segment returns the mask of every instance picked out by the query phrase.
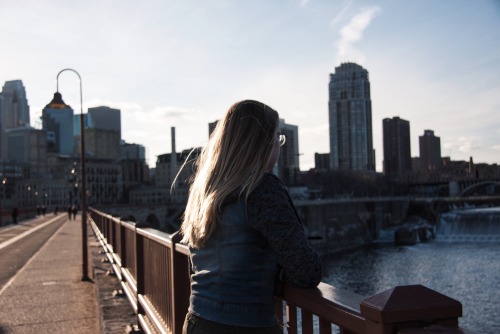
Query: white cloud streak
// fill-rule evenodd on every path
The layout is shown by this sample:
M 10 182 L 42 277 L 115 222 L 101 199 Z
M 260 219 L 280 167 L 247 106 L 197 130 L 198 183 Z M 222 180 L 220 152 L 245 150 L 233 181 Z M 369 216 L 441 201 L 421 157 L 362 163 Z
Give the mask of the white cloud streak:
M 340 39 L 337 44 L 338 54 L 338 61 L 342 61 L 344 59 L 349 57 L 360 58 L 358 62 L 365 58 L 362 53 L 353 46 L 353 44 L 359 41 L 363 38 L 363 33 L 373 20 L 381 11 L 380 7 L 376 6 L 372 6 L 364 8 L 350 20 L 348 24 L 341 28 L 340 33 Z
M 349 9 L 350 9 L 351 5 L 353 2 L 353 0 L 348 0 L 350 1 L 346 1 L 342 6 L 342 7 L 335 16 L 333 20 L 331 20 L 330 25 L 333 26 L 337 25 L 339 23 L 344 20 L 346 16 Z

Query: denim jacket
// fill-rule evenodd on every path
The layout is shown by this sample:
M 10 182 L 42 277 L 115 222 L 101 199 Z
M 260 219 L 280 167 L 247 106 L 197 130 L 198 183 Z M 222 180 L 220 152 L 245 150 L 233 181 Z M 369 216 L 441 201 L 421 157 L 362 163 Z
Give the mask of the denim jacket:
M 226 200 L 220 223 L 201 249 L 191 249 L 190 259 L 192 268 L 191 285 L 190 312 L 205 319 L 229 325 L 252 327 L 265 327 L 277 324 L 275 312 L 274 295 L 275 280 L 278 274 L 281 280 L 300 287 L 316 287 L 321 280 L 322 268 L 320 258 L 309 245 L 302 226 L 284 186 L 276 176 L 266 172 L 261 183 L 250 195 L 247 202 L 238 198 L 237 191 Z

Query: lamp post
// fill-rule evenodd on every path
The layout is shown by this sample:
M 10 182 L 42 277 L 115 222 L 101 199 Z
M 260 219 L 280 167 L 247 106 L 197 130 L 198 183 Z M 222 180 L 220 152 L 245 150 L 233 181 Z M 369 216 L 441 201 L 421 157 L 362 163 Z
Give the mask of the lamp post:
M 86 281 L 90 280 L 88 276 L 88 257 L 87 234 L 87 205 L 86 182 L 85 152 L 84 125 L 83 105 L 82 92 L 82 82 L 80 74 L 76 70 L 68 68 L 62 70 L 57 74 L 56 81 L 56 90 L 59 94 L 58 83 L 60 74 L 66 71 L 70 71 L 74 73 L 78 76 L 80 85 L 80 143 L 81 167 L 82 189 L 81 188 L 82 196 L 81 202 L 82 206 L 81 208 L 82 212 L 81 226 L 82 234 L 82 281 Z

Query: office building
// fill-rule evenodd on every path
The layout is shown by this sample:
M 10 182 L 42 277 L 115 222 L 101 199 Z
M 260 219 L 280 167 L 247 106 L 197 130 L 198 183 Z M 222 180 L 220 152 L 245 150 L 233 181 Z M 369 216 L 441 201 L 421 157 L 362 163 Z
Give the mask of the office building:
M 184 203 L 187 201 L 190 181 L 195 172 L 195 168 L 194 163 L 201 153 L 202 148 L 185 149 L 181 153 L 175 152 L 159 155 L 157 158 L 155 172 L 155 186 L 164 188 L 169 190 L 167 201 L 179 203 Z M 182 172 L 178 172 L 182 166 Z
M 411 171 L 411 156 L 410 133 L 410 126 L 409 121 L 396 117 L 388 118 L 383 119 L 383 154 L 384 158 L 383 165 L 383 172 L 387 175 L 396 175 Z
M 119 138 L 121 138 L 121 111 L 118 109 L 114 109 L 109 107 L 103 106 L 99 106 L 101 107 L 88 108 L 89 122 L 89 127 L 98 129 L 103 130 L 117 131 L 119 134 Z
M 145 159 L 145 148 L 143 145 L 126 143 L 122 141 L 120 148 L 121 152 L 120 160 L 122 168 L 123 184 L 123 192 L 124 198 L 130 200 L 130 192 L 134 189 L 139 188 L 140 186 L 149 182 L 149 168 Z
M 432 171 L 440 168 L 442 165 L 441 155 L 440 138 L 434 135 L 434 131 L 430 130 L 424 130 L 424 134 L 419 137 L 420 163 L 421 168 L 425 171 Z
M 69 105 L 65 104 L 60 93 L 56 91 L 52 100 L 42 111 L 42 128 L 47 132 L 47 137 L 48 151 L 65 155 L 75 155 L 74 116 L 74 111 Z
M 124 201 L 123 192 L 123 184 L 122 165 L 116 161 L 109 159 L 88 159 L 86 163 L 87 173 L 87 181 L 88 203 L 90 205 L 105 204 L 115 204 Z
M 336 73 L 330 74 L 329 91 L 329 116 L 330 138 L 330 168 L 334 170 L 341 170 L 354 171 L 358 170 L 375 171 L 375 156 L 373 147 L 372 128 L 372 117 L 369 76 L 367 70 L 354 63 L 344 63 L 334 69 Z
M 102 107 L 89 108 L 88 113 L 84 115 L 85 141 L 85 145 L 86 155 L 93 158 L 102 159 L 111 159 L 116 160 L 120 159 L 121 127 L 121 121 L 120 110 L 101 106 Z M 75 115 L 74 122 L 75 143 L 79 154 L 81 145 L 80 142 L 80 115 Z
M 31 178 L 41 178 L 46 177 L 47 169 L 47 149 L 46 132 L 42 130 L 36 129 L 29 127 L 19 127 L 5 130 L 6 148 L 7 148 L 6 153 L 5 160 L 9 161 L 21 166 L 26 166 L 28 171 L 25 175 Z
M 85 131 L 85 145 L 86 155 L 90 158 L 120 160 L 120 141 L 119 132 L 112 130 L 107 130 L 95 128 L 86 128 Z
M 330 169 L 330 154 L 328 153 L 315 153 L 315 166 L 314 168 L 318 171 L 325 171 Z
M 145 162 L 146 156 L 146 149 L 143 145 L 131 143 L 126 143 L 126 142 L 122 140 L 120 146 L 120 159 L 123 160 L 144 160 Z
M 8 160 L 6 130 L 16 128 L 30 127 L 30 121 L 29 106 L 27 101 L 25 89 L 21 80 L 14 80 L 10 81 L 6 81 L 0 93 L 0 159 L 4 160 Z
M 298 183 L 300 174 L 299 157 L 300 153 L 299 152 L 298 126 L 285 123 L 285 119 L 279 119 L 279 126 L 281 134 L 285 135 L 286 139 L 285 145 L 281 146 L 280 156 L 279 157 L 276 166 L 277 174 L 287 186 L 293 185 Z
M 12 81 L 6 81 L 2 90 L 2 95 L 1 122 L 3 129 L 23 127 L 30 127 L 30 109 L 27 101 L 25 88 L 21 80 L 14 80 Z

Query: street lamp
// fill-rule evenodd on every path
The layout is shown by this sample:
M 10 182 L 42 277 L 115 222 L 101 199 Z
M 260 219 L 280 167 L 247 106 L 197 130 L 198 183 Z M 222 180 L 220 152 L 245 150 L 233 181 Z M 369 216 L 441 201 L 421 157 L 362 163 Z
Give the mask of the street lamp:
M 56 93 L 59 93 L 58 82 L 60 74 L 66 71 L 70 71 L 74 73 L 78 76 L 80 85 L 80 143 L 81 167 L 82 189 L 81 188 L 82 198 L 81 202 L 82 206 L 82 217 L 81 221 L 82 237 L 82 281 L 86 281 L 90 280 L 88 276 L 88 258 L 87 235 L 87 205 L 86 182 L 85 152 L 84 125 L 83 105 L 82 92 L 82 82 L 80 74 L 76 70 L 69 68 L 61 70 L 57 75 L 56 80 Z

